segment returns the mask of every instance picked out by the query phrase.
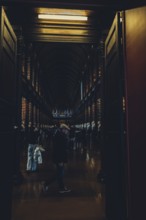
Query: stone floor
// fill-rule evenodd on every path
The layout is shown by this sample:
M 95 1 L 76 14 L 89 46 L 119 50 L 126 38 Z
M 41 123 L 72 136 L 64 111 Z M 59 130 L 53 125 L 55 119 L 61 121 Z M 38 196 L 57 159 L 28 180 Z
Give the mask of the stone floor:
M 104 184 L 97 182 L 97 174 L 100 169 L 100 155 L 97 150 L 93 150 L 81 146 L 77 149 L 69 149 L 69 161 L 65 169 L 65 181 L 67 186 L 71 188 L 71 192 L 66 193 L 62 194 L 59 193 L 55 176 L 55 168 L 50 158 L 51 158 L 50 149 L 46 147 L 46 151 L 43 154 L 43 164 L 38 166 L 38 172 L 28 173 L 25 171 L 26 161 L 26 155 L 22 161 L 22 171 L 24 179 L 21 185 L 15 185 L 13 190 L 12 213 L 12 220 L 105 220 L 105 205 Z

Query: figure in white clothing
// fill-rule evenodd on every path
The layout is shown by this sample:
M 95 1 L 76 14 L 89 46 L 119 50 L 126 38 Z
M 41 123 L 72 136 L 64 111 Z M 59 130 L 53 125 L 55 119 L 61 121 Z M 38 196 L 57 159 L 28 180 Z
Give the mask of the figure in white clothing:
M 37 164 L 42 164 L 42 157 L 41 148 L 40 150 L 39 146 L 37 146 L 34 151 L 34 160 L 36 163 Z
M 35 144 L 29 144 L 28 147 L 27 164 L 27 166 L 26 170 L 29 171 L 36 171 L 37 165 L 36 161 L 34 159 L 34 153 L 37 145 Z
M 37 167 L 37 164 L 35 160 L 34 159 L 34 152 L 37 146 L 38 140 L 38 130 L 35 128 L 30 128 L 30 130 L 28 134 L 28 148 L 27 159 L 27 163 L 26 170 L 29 171 L 36 171 Z

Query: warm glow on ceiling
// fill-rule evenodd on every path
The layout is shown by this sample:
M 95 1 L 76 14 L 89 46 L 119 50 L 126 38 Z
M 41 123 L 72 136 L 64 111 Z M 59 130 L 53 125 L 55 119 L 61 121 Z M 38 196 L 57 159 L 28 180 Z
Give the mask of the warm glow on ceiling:
M 81 10 L 71 9 L 55 8 L 36 8 L 35 11 L 36 14 L 37 12 L 37 16 L 39 19 L 43 19 L 45 20 L 49 19 L 55 21 L 55 20 L 68 21 L 84 21 L 86 22 L 93 12 L 89 10 Z
M 61 20 L 69 20 L 74 21 L 72 20 L 76 21 L 74 20 L 83 21 L 87 21 L 88 19 L 88 17 L 86 16 L 82 16 L 68 15 L 64 15 L 50 14 L 39 14 L 38 17 L 40 19 L 46 19 Z
M 93 10 L 77 9 L 61 8 L 45 8 L 35 7 L 33 13 L 34 11 L 34 18 L 35 24 L 33 28 L 31 28 L 31 32 L 32 36 L 36 41 L 51 42 L 72 42 L 86 43 L 94 41 L 95 43 L 96 39 L 97 38 L 92 36 L 97 36 L 96 31 L 94 28 L 93 24 L 94 12 Z
M 88 16 L 92 14 L 92 11 L 88 10 L 80 10 L 70 9 L 54 8 L 35 8 L 35 13 L 40 14 L 45 14 L 60 15 L 67 15 L 82 16 Z
M 39 31 L 40 34 L 45 34 L 49 35 L 47 34 L 54 35 L 52 34 L 59 35 L 70 35 L 75 36 L 73 35 L 79 36 L 81 36 L 85 35 L 83 36 L 88 36 L 89 32 L 88 30 L 83 30 L 77 29 L 79 30 L 71 29 L 64 29 L 66 28 L 58 29 L 56 28 L 52 29 L 44 28 L 40 28 Z M 33 30 L 33 32 L 34 34 L 36 30 L 35 29 L 31 29 Z

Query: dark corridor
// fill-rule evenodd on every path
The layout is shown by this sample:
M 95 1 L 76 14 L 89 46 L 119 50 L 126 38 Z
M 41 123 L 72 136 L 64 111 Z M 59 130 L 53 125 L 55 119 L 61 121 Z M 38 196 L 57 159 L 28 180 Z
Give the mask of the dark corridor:
M 92 0 L 73 2 L 75 1 L 38 1 L 9 0 L 0 2 L 0 140 L 2 144 L 1 151 L 2 157 L 0 161 L 1 181 L 0 200 L 3 207 L 0 212 L 0 219 L 7 220 L 39 220 L 80 219 L 89 220 L 137 220 L 146 218 L 144 203 L 140 202 L 145 198 L 145 182 L 140 180 L 143 178 L 145 163 L 145 119 L 146 105 L 144 99 L 146 91 L 146 65 L 145 61 L 146 53 L 146 9 L 144 1 L 129 3 L 122 1 L 97 1 Z M 51 160 L 52 142 L 52 134 L 58 123 L 65 123 L 71 128 L 68 147 L 69 161 L 66 167 L 65 182 L 72 188 L 71 192 L 60 195 L 57 190 L 55 170 Z M 28 138 L 32 127 L 36 127 L 39 131 L 43 131 L 45 135 L 43 146 L 45 150 L 42 154 L 43 161 L 35 172 L 26 171 L 28 144 Z M 70 136 L 73 129 L 75 136 Z M 84 134 L 81 140 L 79 134 Z

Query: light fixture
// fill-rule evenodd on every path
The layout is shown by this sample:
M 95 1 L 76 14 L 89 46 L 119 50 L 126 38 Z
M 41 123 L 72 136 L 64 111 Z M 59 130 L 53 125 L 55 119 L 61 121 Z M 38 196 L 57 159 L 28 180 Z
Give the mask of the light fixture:
M 87 16 L 83 16 L 71 15 L 64 15 L 50 14 L 38 14 L 38 18 L 41 19 L 45 19 L 60 20 L 69 20 L 74 21 L 72 20 L 76 21 L 74 20 L 79 21 L 87 21 L 88 19 L 88 17 Z

